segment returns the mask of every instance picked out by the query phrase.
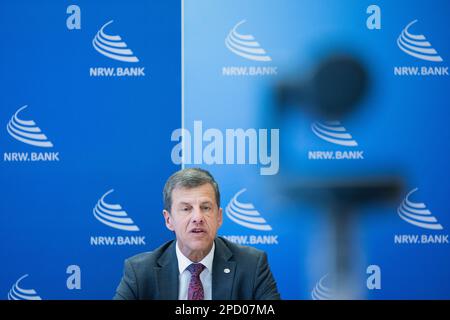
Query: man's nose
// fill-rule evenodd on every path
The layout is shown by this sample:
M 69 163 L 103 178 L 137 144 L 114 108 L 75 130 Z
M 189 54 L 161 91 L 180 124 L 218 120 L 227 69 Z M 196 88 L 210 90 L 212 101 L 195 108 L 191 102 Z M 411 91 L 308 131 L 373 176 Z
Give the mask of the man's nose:
M 192 215 L 192 222 L 195 223 L 203 223 L 204 221 L 204 216 L 200 208 L 194 208 Z

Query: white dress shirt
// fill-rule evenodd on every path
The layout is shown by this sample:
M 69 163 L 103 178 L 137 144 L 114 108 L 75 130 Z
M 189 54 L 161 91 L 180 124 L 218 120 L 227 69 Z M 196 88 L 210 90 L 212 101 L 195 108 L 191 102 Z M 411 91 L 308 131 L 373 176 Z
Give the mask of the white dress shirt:
M 196 263 L 188 259 L 181 251 L 178 246 L 178 241 L 176 244 L 176 253 L 178 262 L 179 272 L 179 291 L 178 300 L 188 300 L 188 291 L 189 285 L 191 278 L 191 274 L 186 268 L 193 263 Z M 203 287 L 204 293 L 204 300 L 212 300 L 212 267 L 214 255 L 215 247 L 214 241 L 212 248 L 208 254 L 199 262 L 205 266 L 205 268 L 200 274 L 200 279 Z

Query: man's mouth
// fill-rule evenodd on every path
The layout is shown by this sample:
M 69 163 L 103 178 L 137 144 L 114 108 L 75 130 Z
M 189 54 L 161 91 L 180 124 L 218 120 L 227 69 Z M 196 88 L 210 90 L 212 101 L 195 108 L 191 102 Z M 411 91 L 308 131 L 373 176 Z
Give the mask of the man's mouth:
M 190 232 L 195 234 L 199 234 L 206 233 L 206 232 L 204 229 L 200 228 L 192 228 Z

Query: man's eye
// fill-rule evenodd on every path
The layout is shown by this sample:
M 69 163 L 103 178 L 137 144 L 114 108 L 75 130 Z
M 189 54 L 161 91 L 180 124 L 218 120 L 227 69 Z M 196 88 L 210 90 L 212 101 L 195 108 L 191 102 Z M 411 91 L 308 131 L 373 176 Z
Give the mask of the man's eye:
M 203 210 L 207 211 L 211 210 L 211 207 L 207 206 L 209 207 L 204 207 Z
M 183 206 L 182 211 L 188 211 L 191 209 L 188 207 L 184 207 Z

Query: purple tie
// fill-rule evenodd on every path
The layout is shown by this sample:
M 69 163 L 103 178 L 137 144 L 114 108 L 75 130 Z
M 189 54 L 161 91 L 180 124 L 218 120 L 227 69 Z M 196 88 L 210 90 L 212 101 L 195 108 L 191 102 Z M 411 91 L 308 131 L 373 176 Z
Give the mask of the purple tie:
M 204 300 L 204 292 L 202 284 L 200 278 L 200 274 L 205 268 L 206 267 L 202 264 L 198 263 L 196 264 L 192 264 L 187 267 L 187 269 L 191 274 L 191 278 L 188 289 L 188 300 Z

